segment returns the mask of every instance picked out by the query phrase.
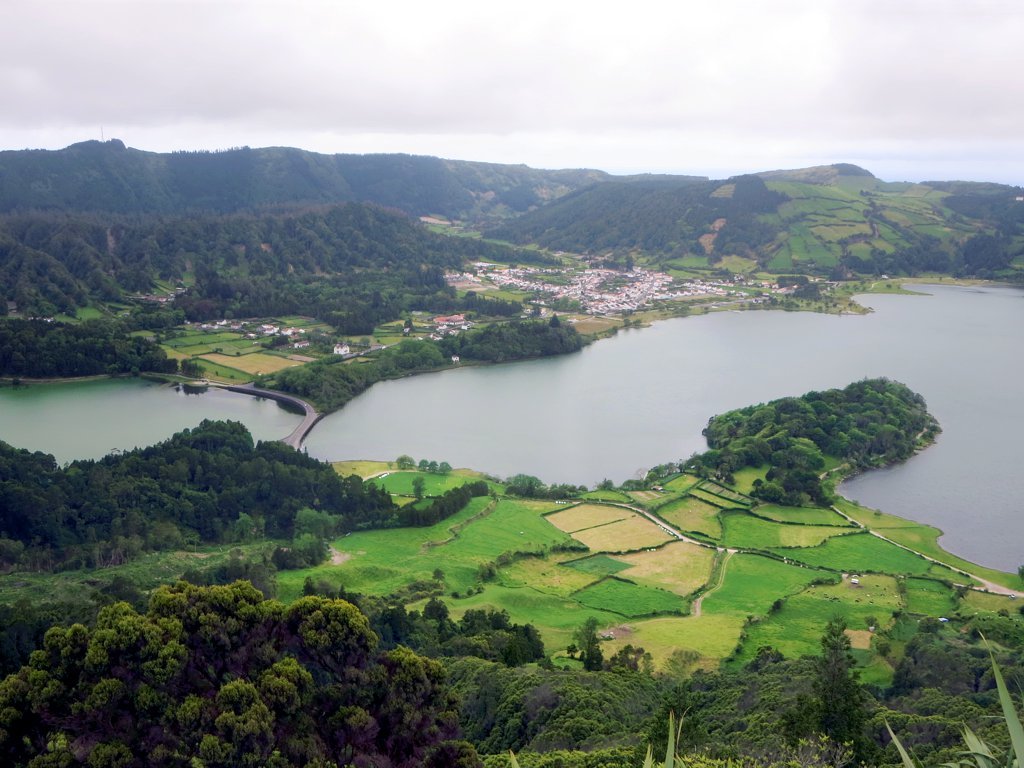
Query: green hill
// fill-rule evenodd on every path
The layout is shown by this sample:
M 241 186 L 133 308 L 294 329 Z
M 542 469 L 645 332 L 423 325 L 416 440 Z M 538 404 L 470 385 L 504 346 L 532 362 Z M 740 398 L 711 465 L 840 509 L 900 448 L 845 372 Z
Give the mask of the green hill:
M 1017 199 L 1023 190 L 1003 185 L 956 182 L 886 183 L 854 165 L 841 164 L 786 171 L 774 171 L 720 181 L 700 181 L 689 179 L 617 180 L 584 188 L 492 229 L 491 235 L 517 243 L 535 243 L 550 248 L 592 255 L 630 251 L 645 255 L 666 269 L 716 265 L 728 256 L 746 257 L 767 271 L 819 273 L 841 279 L 854 273 L 906 275 L 935 272 L 992 277 L 1019 277 L 1024 266 L 1024 204 Z
M 35 210 L 89 211 L 176 214 L 199 211 L 226 212 L 284 206 L 304 206 L 353 201 L 371 202 L 418 216 L 430 214 L 472 219 L 512 215 L 609 177 L 596 170 L 535 170 L 526 166 L 468 162 L 402 154 L 328 155 L 281 147 L 255 149 L 244 147 L 215 152 L 178 152 L 163 154 L 129 148 L 117 139 L 104 142 L 85 141 L 57 151 L 33 150 L 0 152 L 0 212 Z

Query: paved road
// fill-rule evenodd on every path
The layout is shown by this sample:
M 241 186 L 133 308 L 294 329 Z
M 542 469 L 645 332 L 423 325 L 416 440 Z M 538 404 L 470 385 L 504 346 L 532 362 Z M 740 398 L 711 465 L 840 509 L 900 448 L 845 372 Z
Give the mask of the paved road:
M 263 397 L 290 404 L 302 410 L 305 415 L 302 422 L 287 436 L 279 440 L 299 451 L 303 441 L 314 425 L 323 415 L 316 411 L 311 404 L 299 398 L 281 392 L 256 388 L 253 384 L 239 385 L 224 384 L 210 381 L 209 385 L 232 391 L 259 397 Z

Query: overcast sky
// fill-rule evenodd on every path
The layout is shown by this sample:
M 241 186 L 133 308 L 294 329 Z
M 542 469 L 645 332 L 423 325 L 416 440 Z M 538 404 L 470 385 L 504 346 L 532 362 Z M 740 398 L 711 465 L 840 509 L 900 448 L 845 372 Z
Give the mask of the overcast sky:
M 154 151 L 283 145 L 323 152 L 402 152 L 553 168 L 588 167 L 617 172 L 680 172 L 721 177 L 748 171 L 853 161 L 887 180 L 972 179 L 1024 184 L 1024 3 L 1019 0 L 810 0 L 787 2 L 772 0 L 571 1 L 277 0 L 272 2 L 156 0 L 1 0 L 0 5 L 0 149 L 57 148 L 85 139 L 118 137 L 131 147 Z

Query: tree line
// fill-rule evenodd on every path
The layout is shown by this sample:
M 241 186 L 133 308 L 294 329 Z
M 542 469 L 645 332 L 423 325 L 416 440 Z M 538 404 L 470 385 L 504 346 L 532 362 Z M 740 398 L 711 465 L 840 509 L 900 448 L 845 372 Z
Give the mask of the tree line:
M 488 484 L 483 481 L 474 481 L 449 490 L 428 502 L 419 502 L 398 508 L 396 515 L 397 525 L 401 527 L 428 527 L 448 518 L 465 508 L 473 498 L 486 496 L 491 492 Z
M 102 374 L 123 374 L 144 372 L 175 373 L 178 367 L 154 341 L 144 337 L 130 335 L 122 324 L 115 321 L 93 320 L 78 324 L 72 324 L 34 320 L 7 319 L 0 321 L 0 375 L 15 377 L 72 377 Z

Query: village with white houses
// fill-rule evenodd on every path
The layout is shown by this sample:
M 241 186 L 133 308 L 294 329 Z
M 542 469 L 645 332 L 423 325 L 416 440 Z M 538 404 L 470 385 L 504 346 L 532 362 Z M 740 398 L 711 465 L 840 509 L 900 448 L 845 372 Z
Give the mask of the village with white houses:
M 478 261 L 474 266 L 475 272 L 452 273 L 447 276 L 448 283 L 463 286 L 474 285 L 485 291 L 490 286 L 533 293 L 537 304 L 543 305 L 546 298 L 552 301 L 565 300 L 574 302 L 582 313 L 596 315 L 611 315 L 641 310 L 662 302 L 702 298 L 718 298 L 761 303 L 764 297 L 739 289 L 747 282 L 743 276 L 736 276 L 730 281 L 693 279 L 681 282 L 664 273 L 638 268 L 629 271 L 595 268 L 580 270 L 551 268 L 507 267 Z M 788 291 L 764 282 L 755 287 L 784 295 Z

